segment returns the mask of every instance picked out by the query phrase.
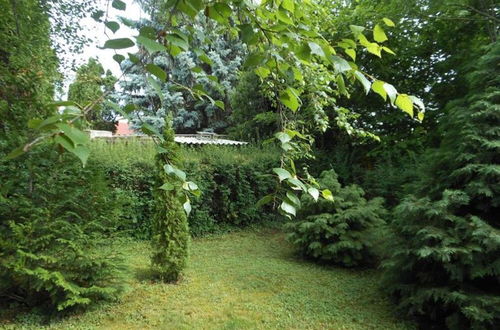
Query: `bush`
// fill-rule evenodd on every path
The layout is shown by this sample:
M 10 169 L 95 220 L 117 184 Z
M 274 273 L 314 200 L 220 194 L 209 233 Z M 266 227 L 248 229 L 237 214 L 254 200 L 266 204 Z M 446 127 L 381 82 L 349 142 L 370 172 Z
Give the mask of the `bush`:
M 318 181 L 322 189 L 331 189 L 335 201 L 322 200 L 314 201 L 310 195 L 302 198 L 302 206 L 296 220 L 287 224 L 288 236 L 289 241 L 296 246 L 303 255 L 320 261 L 329 262 L 349 267 L 369 264 L 374 262 L 375 257 L 374 246 L 376 229 L 381 229 L 384 222 L 382 218 L 385 212 L 382 206 L 383 200 L 378 198 L 367 201 L 364 197 L 364 192 L 360 187 L 353 185 L 342 188 L 334 171 L 323 171 Z
M 263 221 L 276 220 L 276 214 L 269 206 L 260 209 L 255 206 L 259 199 L 273 190 L 276 183 L 272 176 L 268 176 L 272 168 L 279 165 L 279 155 L 275 150 L 246 147 L 239 149 L 226 146 L 205 146 L 201 147 L 181 147 L 181 157 L 184 161 L 184 169 L 190 180 L 196 182 L 202 193 L 201 197 L 192 199 L 192 211 L 188 219 L 191 235 L 196 236 L 225 231 L 231 228 L 244 226 Z M 111 144 L 104 141 L 93 141 L 93 156 L 110 178 L 110 183 L 116 193 L 123 199 L 123 221 L 119 226 L 134 237 L 145 239 L 151 236 L 152 194 L 155 180 L 154 163 L 154 147 L 147 141 L 126 140 Z
M 414 186 L 415 196 L 409 196 L 396 209 L 395 229 L 399 238 L 393 249 L 394 253 L 386 265 L 388 287 L 404 312 L 421 320 L 424 324 L 453 329 L 492 329 L 500 323 L 500 206 L 500 144 L 500 96 L 498 87 L 500 83 L 498 64 L 500 60 L 500 43 L 496 42 L 486 55 L 479 59 L 474 70 L 468 77 L 469 91 L 463 99 L 452 102 L 447 106 L 448 114 L 442 121 L 441 128 L 444 135 L 439 150 L 429 150 L 423 163 L 428 165 L 420 172 L 421 178 Z
M 89 163 L 85 169 L 73 157 L 65 155 L 59 156 L 53 150 L 41 150 L 32 152 L 19 161 L 0 167 L 0 175 L 5 178 L 8 173 L 17 173 L 5 181 L 8 186 L 4 193 L 5 198 L 0 205 L 0 296 L 11 302 L 15 301 L 32 306 L 42 305 L 52 309 L 63 310 L 71 307 L 88 305 L 100 299 L 115 299 L 123 288 L 121 277 L 123 268 L 119 251 L 113 251 L 109 236 L 115 229 L 120 215 L 115 211 L 120 209 L 108 191 L 105 179 L 93 163 Z

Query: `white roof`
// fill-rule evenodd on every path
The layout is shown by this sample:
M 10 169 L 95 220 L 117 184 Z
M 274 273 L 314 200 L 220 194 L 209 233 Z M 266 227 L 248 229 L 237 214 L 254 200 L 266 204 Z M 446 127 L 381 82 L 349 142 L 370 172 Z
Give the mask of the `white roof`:
M 246 142 L 236 141 L 232 140 L 215 138 L 208 138 L 200 136 L 182 136 L 176 135 L 174 139 L 175 139 L 175 142 L 183 144 L 200 144 L 223 145 L 244 145 L 249 144 Z

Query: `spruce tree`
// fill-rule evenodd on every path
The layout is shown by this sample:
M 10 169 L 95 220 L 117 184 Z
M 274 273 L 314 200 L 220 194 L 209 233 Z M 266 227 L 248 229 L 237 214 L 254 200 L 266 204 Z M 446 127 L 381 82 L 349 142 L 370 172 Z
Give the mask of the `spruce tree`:
M 500 323 L 500 103 L 500 42 L 489 46 L 486 53 L 475 64 L 468 76 L 468 92 L 464 98 L 450 103 L 447 107 L 447 116 L 442 120 L 443 139 L 439 149 L 428 153 L 427 168 L 422 171 L 422 177 L 415 190 L 417 195 L 408 197 L 396 208 L 395 230 L 401 239 L 391 259 L 387 262 L 388 278 L 390 290 L 397 299 L 402 310 L 422 320 L 427 326 L 446 327 L 452 329 L 471 328 L 476 329 L 493 328 Z
M 174 132 L 172 128 L 172 118 L 168 116 L 165 120 L 166 125 L 163 133 L 164 139 L 161 146 L 162 152 L 157 155 L 156 159 L 157 169 L 159 173 L 157 186 L 160 187 L 155 192 L 155 212 L 152 225 L 152 266 L 154 274 L 162 281 L 171 282 L 177 281 L 181 273 L 187 262 L 190 237 L 189 232 L 187 218 L 179 198 L 182 193 L 181 189 L 176 178 L 166 173 L 165 166 L 170 165 L 177 167 L 181 165 L 179 157 L 179 147 L 174 141 Z

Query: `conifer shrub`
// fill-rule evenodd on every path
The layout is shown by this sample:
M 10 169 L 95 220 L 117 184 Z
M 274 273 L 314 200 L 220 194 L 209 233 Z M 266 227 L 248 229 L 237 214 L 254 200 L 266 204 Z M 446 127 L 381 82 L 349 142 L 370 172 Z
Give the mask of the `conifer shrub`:
M 7 173 L 17 173 L 8 178 L 0 206 L 0 301 L 7 303 L 18 303 L 30 306 L 42 306 L 48 309 L 61 311 L 69 308 L 90 305 L 99 300 L 112 300 L 117 298 L 124 287 L 122 279 L 124 267 L 119 251 L 114 251 L 111 236 L 119 219 L 119 206 L 107 187 L 107 183 L 101 172 L 91 162 L 84 168 L 73 157 L 66 155 L 58 156 L 55 151 L 47 149 L 39 151 L 34 151 L 20 160 L 0 167 L 0 173 L 4 178 Z
M 409 196 L 396 208 L 394 228 L 399 238 L 393 248 L 394 253 L 386 263 L 387 275 L 387 284 L 402 311 L 419 319 L 425 327 L 460 329 L 493 329 L 500 324 L 500 117 L 500 71 L 498 65 L 500 61 L 500 43 L 495 43 L 477 63 L 474 69 L 468 76 L 468 92 L 464 98 L 450 103 L 441 126 L 443 138 L 439 149 L 429 151 L 424 163 L 428 164 L 421 172 L 421 179 L 414 185 L 415 196 Z
M 174 141 L 174 132 L 171 126 L 171 118 L 167 118 L 163 135 L 164 141 L 161 146 L 164 148 L 165 152 L 159 153 L 156 159 L 158 178 L 156 186 L 154 188 L 154 214 L 152 220 L 152 237 L 151 241 L 152 247 L 152 269 L 155 275 L 162 281 L 171 282 L 177 281 L 186 265 L 190 238 L 187 217 L 182 205 L 180 199 L 182 193 L 181 188 L 174 178 L 166 173 L 164 166 L 168 163 L 176 167 L 183 165 L 179 157 L 179 147 Z M 158 188 L 165 184 L 171 185 L 175 188 L 167 190 Z
M 382 199 L 378 198 L 367 200 L 363 197 L 365 192 L 358 186 L 354 185 L 342 187 L 338 181 L 337 174 L 332 170 L 322 172 L 318 181 L 322 189 L 330 189 L 334 197 L 334 201 L 321 199 L 315 202 L 311 196 L 303 197 L 301 201 L 302 205 L 296 220 L 290 222 L 285 226 L 289 232 L 288 239 L 299 251 L 304 256 L 320 261 L 350 267 L 373 264 L 376 259 L 376 250 L 374 246 L 377 240 L 377 231 L 381 231 L 384 224 L 383 216 L 385 212 Z

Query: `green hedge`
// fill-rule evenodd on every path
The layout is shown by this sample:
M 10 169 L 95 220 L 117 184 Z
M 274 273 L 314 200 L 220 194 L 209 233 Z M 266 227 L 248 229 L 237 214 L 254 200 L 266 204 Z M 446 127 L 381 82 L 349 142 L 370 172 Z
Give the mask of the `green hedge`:
M 185 147 L 181 150 L 184 161 L 184 168 L 190 180 L 196 182 L 202 191 L 202 197 L 192 200 L 192 211 L 188 219 L 192 236 L 221 232 L 236 227 L 241 227 L 263 221 L 276 220 L 276 213 L 269 207 L 258 209 L 255 205 L 259 199 L 272 191 L 276 183 L 275 179 L 267 174 L 279 164 L 278 151 L 271 149 L 261 149 L 253 147 L 236 148 L 227 146 L 205 146 L 201 147 Z M 130 139 L 113 143 L 102 140 L 93 141 L 93 157 L 109 178 L 109 183 L 122 204 L 122 221 L 119 229 L 127 231 L 135 238 L 150 238 L 153 192 L 155 179 L 154 159 L 154 146 L 149 142 Z

